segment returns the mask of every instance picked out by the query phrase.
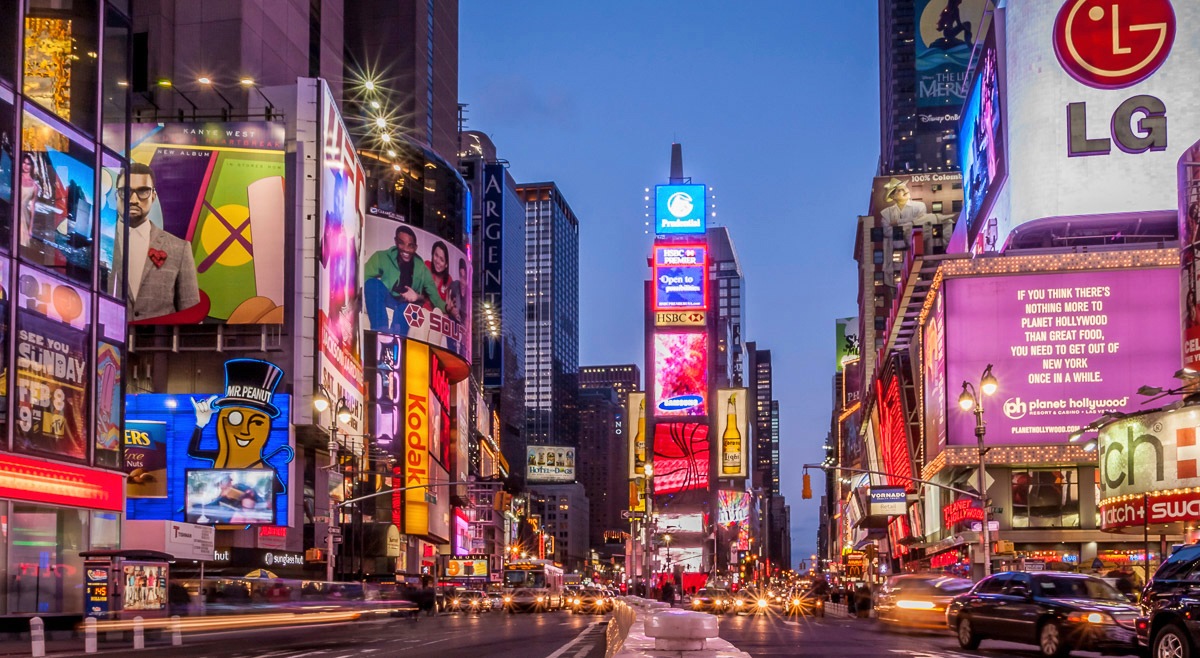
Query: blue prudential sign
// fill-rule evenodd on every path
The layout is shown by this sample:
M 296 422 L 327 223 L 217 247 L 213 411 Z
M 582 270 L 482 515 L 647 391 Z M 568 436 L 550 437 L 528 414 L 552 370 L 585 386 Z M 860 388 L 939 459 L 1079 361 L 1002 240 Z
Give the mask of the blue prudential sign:
M 659 235 L 671 235 L 704 234 L 706 230 L 706 187 L 701 184 L 688 184 L 684 185 L 656 185 L 655 233 Z

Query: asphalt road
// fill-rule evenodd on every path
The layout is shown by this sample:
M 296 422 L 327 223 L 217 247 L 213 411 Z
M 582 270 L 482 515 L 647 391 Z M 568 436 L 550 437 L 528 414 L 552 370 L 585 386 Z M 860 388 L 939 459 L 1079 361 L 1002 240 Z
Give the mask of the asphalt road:
M 720 636 L 754 657 L 786 656 L 900 658 L 969 658 L 982 656 L 992 658 L 1033 658 L 1041 655 L 1035 646 L 985 640 L 978 651 L 968 651 L 960 648 L 955 638 L 949 632 L 931 631 L 897 632 L 882 626 L 876 620 L 833 618 L 786 618 L 774 613 L 766 615 L 721 616 L 720 621 Z M 1076 651 L 1070 655 L 1078 657 L 1099 657 L 1096 653 Z
M 64 652 L 61 644 L 50 649 L 49 656 L 132 656 L 161 655 L 165 648 L 173 658 L 332 658 L 404 656 L 408 658 L 550 658 L 602 658 L 605 649 L 604 624 L 608 616 L 575 615 L 564 612 L 512 615 L 495 612 L 480 615 L 446 614 L 435 617 L 422 617 L 417 621 L 393 619 L 294 627 L 284 629 L 211 632 L 184 636 L 182 647 L 171 647 L 168 638 L 151 638 L 146 643 L 146 651 L 133 651 L 130 642 L 103 642 L 99 654 L 84 654 L 81 640 L 76 651 Z

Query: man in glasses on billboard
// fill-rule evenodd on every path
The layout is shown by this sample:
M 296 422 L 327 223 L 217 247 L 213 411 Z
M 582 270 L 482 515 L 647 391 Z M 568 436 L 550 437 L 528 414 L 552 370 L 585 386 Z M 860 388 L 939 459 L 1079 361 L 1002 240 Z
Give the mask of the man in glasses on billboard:
M 143 320 L 164 316 L 190 308 L 201 303 L 195 261 L 189 243 L 161 229 L 149 220 L 150 211 L 157 202 L 154 173 L 147 164 L 132 162 L 128 169 L 129 193 L 128 205 L 123 205 L 122 217 L 129 225 L 128 292 L 128 306 L 132 314 L 131 321 Z M 118 225 L 114 254 L 115 271 L 113 293 L 118 294 L 123 284 L 121 264 L 125 251 L 123 226 Z M 124 177 L 124 173 L 118 179 L 117 188 L 123 190 Z
M 371 330 L 396 332 L 407 336 L 407 327 L 404 317 L 404 311 L 411 303 L 421 307 L 426 302 L 441 311 L 446 311 L 446 304 L 439 292 L 435 281 L 424 261 L 417 257 L 417 236 L 411 228 L 402 225 L 397 227 L 394 236 L 394 247 L 375 252 L 367 261 L 364 270 L 364 291 L 365 303 Z

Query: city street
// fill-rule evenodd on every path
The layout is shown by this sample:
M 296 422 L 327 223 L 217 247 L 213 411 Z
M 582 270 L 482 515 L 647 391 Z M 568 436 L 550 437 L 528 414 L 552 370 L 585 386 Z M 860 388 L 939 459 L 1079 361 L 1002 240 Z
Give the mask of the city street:
M 395 619 L 253 631 L 212 632 L 185 636 L 183 647 L 170 647 L 171 655 L 186 658 L 341 658 L 352 656 L 403 656 L 417 658 L 601 658 L 605 651 L 604 631 L 609 617 L 556 612 L 545 614 L 443 615 L 412 620 Z M 877 621 L 843 618 L 790 618 L 776 614 L 720 616 L 720 636 L 755 658 L 776 656 L 936 658 L 964 658 L 969 656 L 1029 658 L 1040 655 L 1034 646 L 986 640 L 978 651 L 963 651 L 949 632 L 927 631 L 896 632 L 883 627 Z M 81 641 L 50 643 L 49 656 L 83 656 Z M 99 655 L 136 656 L 128 640 L 101 643 Z M 28 655 L 28 644 L 0 646 L 0 655 Z M 149 637 L 145 645 L 151 651 L 169 648 L 169 637 Z M 1076 651 L 1070 655 L 1082 658 L 1100 656 L 1096 653 Z
M 836 656 L 840 658 L 860 657 L 963 658 L 970 656 L 1005 657 L 1031 657 L 1040 655 L 1035 646 L 985 640 L 978 651 L 962 650 L 954 637 L 947 632 L 929 631 L 895 632 L 882 627 L 877 621 L 828 617 L 820 619 L 807 618 L 796 620 L 775 615 L 721 617 L 720 636 L 755 658 L 771 656 Z M 1096 653 L 1076 651 L 1070 655 L 1078 657 L 1100 656 Z
M 418 620 L 394 619 L 252 631 L 213 632 L 185 636 L 183 647 L 169 647 L 170 637 L 146 640 L 147 649 L 168 648 L 174 658 L 340 658 L 348 656 L 405 656 L 409 658 L 459 657 L 532 658 L 538 657 L 599 658 L 604 654 L 604 617 L 561 613 L 511 615 L 494 612 L 480 615 L 444 614 L 434 617 L 422 617 Z M 136 655 L 129 642 L 101 643 L 99 654 L 113 656 Z M 50 647 L 50 655 L 61 656 L 85 655 L 80 640 L 78 652 L 59 653 L 67 647 Z M 29 655 L 26 644 L 21 653 Z

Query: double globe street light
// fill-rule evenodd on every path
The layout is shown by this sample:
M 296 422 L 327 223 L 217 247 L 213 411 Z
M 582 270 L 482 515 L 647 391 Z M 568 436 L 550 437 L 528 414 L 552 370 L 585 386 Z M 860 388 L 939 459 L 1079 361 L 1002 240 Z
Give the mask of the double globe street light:
M 330 420 L 328 449 L 330 462 L 327 470 L 332 473 L 339 468 L 339 443 L 337 439 L 339 422 L 346 424 L 352 420 L 352 412 L 340 396 L 336 401 L 336 406 Z M 331 489 L 330 494 L 326 541 L 326 582 L 332 582 L 334 577 L 336 550 L 334 527 L 340 527 L 340 519 L 335 521 L 335 515 L 341 516 Z M 313 407 L 317 412 L 322 414 L 331 408 L 331 399 L 323 389 L 323 391 L 313 396 Z
M 986 489 L 985 456 L 988 450 L 985 444 L 986 425 L 982 400 L 982 395 L 991 396 L 999 389 L 998 381 L 992 373 L 993 365 L 989 363 L 981 376 L 978 388 L 967 381 L 963 381 L 963 388 L 958 401 L 960 407 L 965 411 L 973 411 L 976 419 L 975 433 L 978 445 L 978 486 L 983 511 L 981 543 L 983 562 L 983 577 L 991 576 L 991 539 L 989 523 L 989 510 Z

